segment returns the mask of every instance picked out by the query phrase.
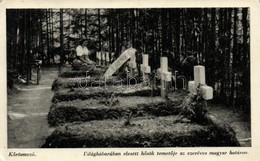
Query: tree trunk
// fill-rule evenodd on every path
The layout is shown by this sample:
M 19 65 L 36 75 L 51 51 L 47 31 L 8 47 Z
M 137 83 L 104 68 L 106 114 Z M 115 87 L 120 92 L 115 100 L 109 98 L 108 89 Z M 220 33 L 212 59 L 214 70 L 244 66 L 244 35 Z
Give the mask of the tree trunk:
M 202 34 L 203 39 L 202 37 L 203 48 L 203 52 L 202 57 L 204 58 L 202 58 L 205 65 L 207 67 L 209 66 L 208 61 L 208 56 L 209 52 L 207 51 L 209 51 L 208 46 L 208 32 L 209 34 L 208 29 L 208 9 L 206 8 L 204 9 L 203 28 L 203 34 L 202 32 L 203 36 Z M 207 69 L 206 68 L 206 73 L 208 73 L 207 71 L 209 70 Z
M 117 10 L 116 14 L 116 18 L 117 16 L 116 21 L 116 52 L 115 56 L 118 57 L 120 54 L 120 49 L 119 40 L 120 42 L 119 38 L 120 34 L 119 36 L 119 14 Z
M 64 58 L 65 60 L 64 55 L 64 49 L 63 42 L 64 44 L 63 40 L 64 42 L 63 37 L 63 9 L 60 9 L 60 57 L 61 61 L 60 59 L 60 65 L 63 65 L 64 63 Z
M 52 21 L 51 22 L 51 43 L 52 55 L 51 56 L 53 60 L 53 64 L 54 62 L 54 54 L 57 54 L 53 52 L 54 48 L 54 20 L 52 19 L 54 19 L 53 15 L 53 11 L 54 10 L 50 9 L 50 13 L 51 13 L 50 17 Z
M 98 35 L 99 39 L 99 51 L 103 50 L 102 49 L 102 45 L 101 40 L 102 42 L 101 37 L 101 20 L 100 13 L 100 9 L 98 9 L 98 31 L 99 37 Z
M 242 81 L 243 93 L 245 98 L 244 103 L 244 111 L 248 113 L 250 113 L 250 54 L 249 49 L 248 34 L 248 30 L 249 28 L 247 16 L 248 16 L 248 8 L 243 8 L 242 12 L 242 16 L 243 34 L 243 56 L 244 68 L 242 76 Z
M 50 53 L 49 46 L 50 48 L 49 43 L 49 20 L 48 15 L 49 17 L 48 10 L 47 8 L 46 10 L 46 16 L 45 14 L 46 22 L 46 26 L 47 24 L 46 28 L 47 26 L 46 33 L 46 39 L 47 53 L 47 64 L 50 64 Z
M 236 106 L 235 105 L 235 76 L 236 70 L 235 72 L 236 67 L 236 63 L 237 51 L 237 32 L 236 34 L 237 26 L 237 15 L 238 9 L 236 8 L 234 8 L 234 18 L 233 35 L 233 54 L 232 58 L 233 58 L 232 62 L 231 81 L 231 96 L 230 100 L 232 104 L 232 107 Z
M 211 32 L 210 36 L 211 34 L 210 43 L 210 54 L 208 62 L 209 60 L 209 66 L 205 68 L 209 68 L 208 77 L 207 75 L 208 80 L 207 82 L 210 86 L 214 87 L 215 85 L 215 73 L 216 69 L 215 67 L 216 51 L 215 53 L 216 47 L 216 9 L 215 8 L 211 9 Z
M 88 23 L 87 14 L 87 9 L 85 9 L 85 15 L 84 13 L 85 23 L 85 36 L 87 39 L 87 21 Z
M 161 21 L 162 33 L 161 37 L 162 47 L 162 51 L 164 51 L 168 48 L 167 45 L 167 30 L 168 32 L 167 28 L 168 24 L 167 26 L 167 11 L 165 9 L 161 9 Z
M 26 31 L 26 47 L 27 63 L 27 84 L 29 84 L 29 81 L 31 77 L 31 69 L 29 64 L 31 60 L 31 42 L 30 44 L 31 40 L 31 25 L 30 23 L 31 19 L 31 15 L 30 10 L 26 10 L 25 13 L 26 11 L 25 21 L 26 19 L 26 29 L 25 27 Z
M 175 31 L 174 29 L 175 33 L 174 31 L 175 39 L 175 45 L 174 49 L 175 61 L 174 59 L 175 66 L 175 70 L 179 70 L 180 66 L 180 38 L 181 34 L 180 29 L 180 15 L 181 9 L 177 9 L 176 13 L 175 11 L 176 16 L 172 15 L 173 18 L 174 16 L 175 22 Z

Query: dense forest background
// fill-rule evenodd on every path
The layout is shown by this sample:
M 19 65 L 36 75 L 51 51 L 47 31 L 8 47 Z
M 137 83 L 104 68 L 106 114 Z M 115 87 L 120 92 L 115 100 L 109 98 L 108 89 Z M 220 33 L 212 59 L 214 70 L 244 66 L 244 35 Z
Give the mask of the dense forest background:
M 116 58 L 127 47 L 131 45 L 134 46 L 136 40 L 141 40 L 143 43 L 143 52 L 149 54 L 151 68 L 156 69 L 159 65 L 159 57 L 162 55 L 169 57 L 169 66 L 173 69 L 185 74 L 185 70 L 190 71 L 194 65 L 200 64 L 206 66 L 206 83 L 214 88 L 214 101 L 222 103 L 228 107 L 232 107 L 243 110 L 250 114 L 250 38 L 249 8 L 177 8 L 151 9 L 147 8 L 145 9 L 6 9 L 7 23 L 7 71 L 22 75 L 26 75 L 26 68 L 28 63 L 35 58 L 43 60 L 43 65 L 48 66 L 55 63 L 55 57 L 60 55 L 60 64 L 63 64 L 68 59 L 73 56 L 73 51 L 78 44 L 79 40 L 84 38 L 91 42 L 96 44 L 98 51 L 104 51 L 115 52 Z

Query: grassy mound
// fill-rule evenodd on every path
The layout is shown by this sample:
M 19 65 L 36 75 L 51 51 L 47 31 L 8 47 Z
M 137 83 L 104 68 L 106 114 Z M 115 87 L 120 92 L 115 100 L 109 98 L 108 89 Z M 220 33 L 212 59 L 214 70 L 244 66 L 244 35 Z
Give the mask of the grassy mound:
M 89 71 L 81 70 L 73 70 L 71 66 L 66 66 L 62 67 L 60 72 L 59 77 L 68 78 L 82 77 L 91 76 L 100 76 L 104 74 L 105 70 L 105 68 L 97 68 L 94 70 L 87 70 Z
M 208 147 L 229 146 L 239 146 L 234 133 L 225 129 L 219 129 L 211 125 L 203 125 L 192 123 L 180 122 L 176 123 L 175 116 L 166 116 L 168 117 L 146 118 L 135 118 L 132 120 L 130 125 L 126 125 L 124 119 L 116 120 L 92 121 L 84 123 L 68 123 L 62 126 L 59 126 L 47 139 L 45 143 L 42 147 L 45 148 L 65 148 L 108 147 L 193 147 L 204 146 Z
M 123 85 L 140 83 L 142 81 L 138 79 L 136 80 L 130 80 L 130 81 L 125 78 L 117 77 L 110 77 L 110 78 L 105 80 L 104 78 L 98 77 L 90 77 L 84 78 L 86 77 L 67 78 L 63 78 L 59 77 L 53 82 L 52 86 L 52 90 L 56 91 L 63 88 L 85 88 L 94 87 L 113 86 L 119 86 Z
M 154 96 L 158 96 L 160 95 L 160 91 L 158 90 L 154 90 L 152 91 L 150 87 L 143 87 L 129 88 L 129 86 L 125 85 L 123 85 L 119 88 L 115 88 L 114 86 L 110 86 L 98 88 L 92 87 L 94 88 L 70 88 L 72 89 L 67 88 L 61 89 L 55 92 L 55 93 L 52 99 L 52 102 L 67 101 L 75 100 L 78 99 L 85 100 L 90 98 L 103 97 L 108 97 L 112 95 L 113 94 L 116 96 L 139 96 L 148 97 L 152 95 Z
M 83 71 L 78 71 L 74 70 L 76 71 L 66 71 L 59 74 L 59 77 L 68 78 L 82 77 L 91 76 L 95 76 L 100 75 L 100 72 L 98 71 L 87 71 L 89 72 Z
M 165 116 L 179 113 L 179 110 L 176 105 L 180 102 L 166 101 L 159 97 L 154 97 L 150 98 L 144 97 L 138 97 L 134 96 L 132 97 L 116 97 L 112 100 L 106 97 L 101 97 L 98 99 L 94 99 L 94 98 L 82 101 L 83 100 L 66 101 L 58 102 L 52 105 L 48 114 L 48 121 L 50 126 L 55 126 L 69 122 L 80 121 L 102 120 L 107 119 L 117 119 L 125 117 L 129 114 L 126 113 L 131 113 L 131 117 L 152 116 Z

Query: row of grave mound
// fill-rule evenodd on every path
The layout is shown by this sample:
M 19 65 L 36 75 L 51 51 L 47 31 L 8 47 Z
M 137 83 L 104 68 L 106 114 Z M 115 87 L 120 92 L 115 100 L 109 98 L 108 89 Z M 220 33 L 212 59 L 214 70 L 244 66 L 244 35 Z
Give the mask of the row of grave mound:
M 232 128 L 218 119 L 208 112 L 204 100 L 195 95 L 189 94 L 185 91 L 178 91 L 170 93 L 168 99 L 159 98 L 160 93 L 158 89 L 152 89 L 149 87 L 138 86 L 137 88 L 127 88 L 126 85 L 120 84 L 122 88 L 116 88 L 115 84 L 107 84 L 105 88 L 100 86 L 88 87 L 83 88 L 78 86 L 74 76 L 78 75 L 78 79 L 86 79 L 85 75 L 79 75 L 80 71 L 74 71 L 67 67 L 62 70 L 59 77 L 53 84 L 55 93 L 52 100 L 53 102 L 48 114 L 48 122 L 50 126 L 55 128 L 55 131 L 47 138 L 45 144 L 41 147 L 48 148 L 71 148 L 94 147 L 170 147 L 227 146 L 239 146 L 235 133 Z M 93 83 L 90 77 L 86 83 Z M 78 73 L 74 75 L 73 72 Z

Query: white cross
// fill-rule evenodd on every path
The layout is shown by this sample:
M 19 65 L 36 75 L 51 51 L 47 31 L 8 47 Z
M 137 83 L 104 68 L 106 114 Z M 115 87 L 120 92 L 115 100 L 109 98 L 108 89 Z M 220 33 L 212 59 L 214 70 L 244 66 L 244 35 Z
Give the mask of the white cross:
M 106 64 L 108 65 L 110 62 L 109 52 L 104 53 L 106 54 Z
M 143 54 L 142 57 L 141 71 L 143 72 L 143 80 L 146 80 L 148 78 L 148 74 L 151 73 L 151 68 L 148 64 L 148 57 L 149 59 L 148 54 Z
M 136 56 L 137 55 L 133 54 L 130 59 L 129 64 L 130 70 L 130 74 L 133 78 L 134 77 L 134 73 L 137 66 L 136 61 Z
M 161 80 L 161 97 L 164 98 L 166 97 L 167 93 L 167 86 L 168 82 L 171 82 L 172 77 L 172 73 L 168 71 L 168 58 L 166 57 L 161 57 L 160 60 L 160 68 L 157 70 L 160 76 Z
M 209 86 L 206 85 L 205 76 L 205 67 L 200 65 L 196 66 L 194 66 L 194 81 L 189 81 L 188 84 L 188 89 L 190 93 L 197 94 L 197 90 L 198 86 L 200 88 L 198 89 L 201 94 L 203 98 L 203 99 L 208 100 L 213 99 L 213 88 Z
M 102 65 L 105 65 L 106 57 L 106 53 L 104 52 L 102 52 Z
M 98 61 L 98 64 L 101 65 L 101 52 L 96 52 L 96 57 Z
M 114 60 L 114 57 L 115 53 L 113 51 L 111 54 L 111 62 L 115 61 Z

